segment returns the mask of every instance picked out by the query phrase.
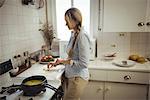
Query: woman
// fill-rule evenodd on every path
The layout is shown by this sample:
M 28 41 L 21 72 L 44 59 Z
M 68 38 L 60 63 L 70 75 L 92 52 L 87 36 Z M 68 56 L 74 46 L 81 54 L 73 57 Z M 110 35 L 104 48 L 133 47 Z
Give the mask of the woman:
M 65 93 L 64 96 L 63 100 L 80 100 L 80 97 L 84 89 L 88 82 L 89 77 L 88 66 L 89 57 L 90 49 L 90 41 L 84 30 L 82 26 L 82 16 L 80 12 L 77 8 L 71 8 L 66 11 L 65 16 L 66 25 L 68 26 L 68 29 L 72 31 L 72 33 L 68 44 L 67 49 L 68 58 L 66 59 L 61 60 L 59 59 L 55 62 L 57 63 L 52 63 L 48 64 L 48 66 L 52 65 L 53 66 L 57 64 L 62 63 L 65 65 L 65 71 L 64 73 L 65 79 L 63 83 L 63 88 Z

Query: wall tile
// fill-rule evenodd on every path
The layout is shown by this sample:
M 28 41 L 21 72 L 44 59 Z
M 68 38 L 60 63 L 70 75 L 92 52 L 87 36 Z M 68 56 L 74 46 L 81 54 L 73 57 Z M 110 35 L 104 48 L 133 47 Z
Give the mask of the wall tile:
M 146 56 L 146 51 L 148 43 L 148 34 L 150 33 L 146 33 L 142 32 L 144 33 L 131 33 L 131 50 L 130 48 L 131 52 L 130 50 L 131 54 L 137 54 L 142 56 Z
M 140 33 L 114 33 L 108 32 L 110 33 L 100 33 L 98 39 L 98 58 L 100 58 L 105 54 L 113 53 L 115 52 L 117 53 L 117 57 L 120 58 L 120 57 L 123 58 L 128 58 L 129 55 L 133 54 L 137 54 L 143 56 L 145 56 L 150 55 L 150 33 L 143 33 L 145 32 Z M 115 47 L 112 46 L 116 45 L 115 46 Z M 119 35 L 121 34 L 121 36 Z
M 41 34 L 38 30 L 39 28 L 39 18 L 41 18 L 41 13 L 39 13 L 39 10 L 35 9 L 32 8 L 21 4 L 21 0 L 6 0 L 5 4 L 0 9 L 0 61 L 5 60 L 12 58 L 14 55 L 23 53 L 25 51 L 33 52 L 40 49 L 43 44 L 45 44 Z

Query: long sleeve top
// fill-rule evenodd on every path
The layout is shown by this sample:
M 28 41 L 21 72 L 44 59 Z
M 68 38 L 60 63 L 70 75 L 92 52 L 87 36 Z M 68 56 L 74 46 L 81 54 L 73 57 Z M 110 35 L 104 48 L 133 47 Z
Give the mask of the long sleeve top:
M 79 33 L 74 46 L 73 50 L 73 54 L 71 58 L 71 59 L 73 62 L 74 63 L 70 65 L 68 64 L 65 65 L 65 75 L 67 78 L 76 77 L 78 76 L 86 80 L 90 79 L 89 78 L 88 64 L 89 60 L 90 50 L 90 41 L 88 36 L 83 28 L 81 28 L 80 33 Z M 72 33 L 72 34 L 67 47 L 67 51 L 68 53 L 71 47 L 72 49 L 72 46 L 74 38 L 74 33 Z

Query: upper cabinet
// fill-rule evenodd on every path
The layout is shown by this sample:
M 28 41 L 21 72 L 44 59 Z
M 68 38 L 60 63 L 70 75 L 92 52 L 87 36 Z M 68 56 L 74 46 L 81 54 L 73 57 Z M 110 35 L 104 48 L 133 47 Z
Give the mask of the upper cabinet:
M 147 28 L 146 26 L 146 31 L 150 32 L 150 0 L 148 0 L 147 3 L 147 13 L 146 24 Z
M 104 32 L 150 32 L 150 0 L 100 0 L 100 18 L 98 19 L 102 19 L 99 21 L 101 21 L 99 27 L 100 25 L 99 29 Z

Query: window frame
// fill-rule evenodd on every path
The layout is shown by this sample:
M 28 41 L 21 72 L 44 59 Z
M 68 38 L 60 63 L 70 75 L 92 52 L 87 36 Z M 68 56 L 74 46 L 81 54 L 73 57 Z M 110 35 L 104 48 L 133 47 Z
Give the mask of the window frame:
M 99 15 L 100 11 L 101 10 L 99 6 L 100 5 L 100 1 L 102 0 L 93 0 L 95 1 L 91 0 L 90 1 L 90 27 L 89 25 L 90 31 L 89 32 L 90 38 L 97 38 L 98 36 L 99 30 L 98 29 L 100 21 L 99 18 L 100 20 L 100 15 Z M 57 31 L 57 21 L 56 17 L 57 19 L 56 14 L 56 1 L 54 0 L 50 0 L 49 2 L 50 6 L 49 4 L 50 11 L 49 12 L 51 13 L 50 20 L 56 33 L 55 36 L 56 37 L 58 37 L 57 34 L 58 36 Z M 71 6 L 73 6 L 73 0 L 71 0 L 72 2 Z M 98 16 L 98 17 L 95 18 L 95 16 Z

